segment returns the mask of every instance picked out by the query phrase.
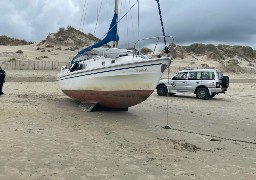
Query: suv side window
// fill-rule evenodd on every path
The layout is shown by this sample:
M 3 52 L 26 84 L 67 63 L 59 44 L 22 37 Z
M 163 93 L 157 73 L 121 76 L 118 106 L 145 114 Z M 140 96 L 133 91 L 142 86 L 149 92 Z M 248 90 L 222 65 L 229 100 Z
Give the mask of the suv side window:
M 172 79 L 173 80 L 186 80 L 187 78 L 188 72 L 179 72 L 179 73 L 175 75 Z
M 188 80 L 201 80 L 201 72 L 189 72 L 189 75 Z
M 215 80 L 215 76 L 214 72 L 201 72 L 201 79 L 204 80 Z

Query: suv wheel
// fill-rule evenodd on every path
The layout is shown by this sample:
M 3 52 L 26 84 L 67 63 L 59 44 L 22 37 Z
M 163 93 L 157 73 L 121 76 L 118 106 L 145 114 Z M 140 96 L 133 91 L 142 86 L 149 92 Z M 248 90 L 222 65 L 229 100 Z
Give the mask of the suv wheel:
M 166 86 L 162 84 L 163 85 L 159 85 L 157 88 L 157 94 L 160 96 L 167 96 L 168 91 Z
M 208 89 L 204 88 L 199 88 L 196 92 L 196 96 L 198 99 L 202 99 L 205 100 L 209 98 L 209 93 Z

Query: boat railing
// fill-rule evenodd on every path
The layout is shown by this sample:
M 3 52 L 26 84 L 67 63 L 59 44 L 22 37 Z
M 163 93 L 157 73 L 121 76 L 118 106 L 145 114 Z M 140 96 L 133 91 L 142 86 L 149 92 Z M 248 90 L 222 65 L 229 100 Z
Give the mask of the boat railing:
M 135 42 L 134 45 L 134 49 L 133 56 L 136 56 L 140 54 L 140 50 L 137 50 L 136 48 L 139 43 L 143 41 L 151 40 L 156 39 L 156 42 L 154 48 L 153 53 L 151 58 L 155 55 L 156 49 L 159 43 L 160 39 L 165 39 L 163 38 L 167 39 L 171 39 L 170 45 L 172 43 L 174 43 L 174 37 L 172 36 L 155 36 L 157 37 L 152 37 L 140 39 Z

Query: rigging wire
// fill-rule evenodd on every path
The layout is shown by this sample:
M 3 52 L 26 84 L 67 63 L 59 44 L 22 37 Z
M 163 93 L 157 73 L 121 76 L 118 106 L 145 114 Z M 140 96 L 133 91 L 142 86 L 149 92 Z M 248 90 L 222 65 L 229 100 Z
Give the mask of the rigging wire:
M 87 14 L 87 13 L 89 2 L 87 1 L 85 12 L 84 19 L 83 19 L 82 32 L 84 31 L 85 22 Z
M 131 28 L 127 27 L 131 30 L 129 31 L 131 35 L 132 34 L 134 33 L 134 29 L 133 26 L 134 28 L 133 14 L 134 13 L 130 13 L 129 16 L 126 17 L 129 18 L 130 23 L 130 27 Z M 131 0 L 129 0 L 129 8 L 131 5 Z M 128 41 L 128 43 L 129 43 L 129 42 Z
M 81 17 L 79 30 L 82 32 L 84 31 L 84 27 L 87 13 L 87 11 L 89 3 L 87 0 L 85 0 L 84 3 L 82 13 L 82 17 Z
M 140 39 L 140 4 L 139 6 L 140 1 L 138 0 L 138 7 L 137 12 L 138 10 L 137 15 L 138 13 L 137 22 L 137 30 L 138 28 L 137 33 L 137 37 L 138 35 L 137 39 Z M 140 51 L 140 41 L 138 44 L 138 48 Z
M 98 25 L 99 18 L 102 6 L 102 4 L 103 0 L 101 0 L 100 4 L 100 8 L 98 9 L 97 10 L 97 17 L 96 24 L 94 30 L 94 36 Z
M 82 11 L 82 16 L 81 16 L 79 30 L 81 31 L 82 26 L 82 22 L 84 18 L 85 7 L 86 5 L 86 0 L 84 0 L 84 3 Z
M 107 31 L 107 34 L 106 32 L 102 38 L 104 38 L 108 33 L 110 31 L 119 23 L 120 23 L 120 22 L 123 18 L 127 16 L 127 15 L 137 3 L 139 0 L 136 0 L 136 1 L 128 10 L 118 21 L 112 28 Z
M 123 5 L 123 1 L 120 1 L 120 7 L 122 7 L 117 10 L 120 11 L 117 13 L 121 15 L 120 16 L 122 15 L 122 10 L 124 7 L 123 6 L 126 6 L 124 5 Z M 120 30 L 120 26 L 117 27 L 117 31 L 119 34 Z M 119 16 L 117 17 L 119 18 Z M 120 19 L 118 19 L 118 20 L 119 20 Z
M 128 33 L 129 35 L 129 25 L 128 16 L 126 16 L 126 23 L 127 21 L 126 26 L 126 32 L 127 44 L 127 48 L 129 48 Z M 127 2 L 126 0 L 125 0 L 125 6 Z M 129 1 L 129 6 L 130 4 L 130 0 Z
M 128 40 L 129 32 L 129 23 L 128 16 L 125 17 L 126 20 L 123 26 L 124 28 L 126 25 L 126 38 L 125 43 L 127 43 L 127 48 L 129 48 L 129 38 Z M 128 3 L 128 0 L 125 0 L 124 3 L 124 7 L 130 7 L 130 0 L 129 1 Z
M 140 1 L 138 0 L 138 39 L 140 39 Z

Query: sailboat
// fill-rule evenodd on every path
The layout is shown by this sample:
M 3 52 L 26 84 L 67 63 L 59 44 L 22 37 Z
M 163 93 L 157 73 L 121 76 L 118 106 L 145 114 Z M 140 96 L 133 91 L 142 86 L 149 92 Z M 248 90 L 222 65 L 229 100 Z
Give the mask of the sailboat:
M 93 105 L 88 109 L 92 109 L 97 105 L 112 108 L 120 108 L 128 110 L 129 107 L 139 104 L 146 100 L 154 91 L 162 75 L 170 64 L 170 57 L 159 56 L 154 58 L 149 58 L 144 55 L 138 50 L 130 50 L 117 48 L 119 37 L 117 32 L 118 18 L 118 0 L 115 0 L 115 6 L 113 19 L 112 19 L 109 30 L 104 39 L 91 46 L 82 49 L 69 63 L 69 67 L 63 66 L 58 74 L 57 80 L 60 88 L 64 94 L 82 103 Z M 108 48 L 102 46 L 112 41 L 113 41 L 114 47 Z M 164 35 L 165 36 L 154 37 L 145 39 L 156 39 L 168 37 Z M 135 48 L 135 45 L 142 40 L 138 40 L 134 46 Z M 166 46 L 165 50 L 169 51 Z

